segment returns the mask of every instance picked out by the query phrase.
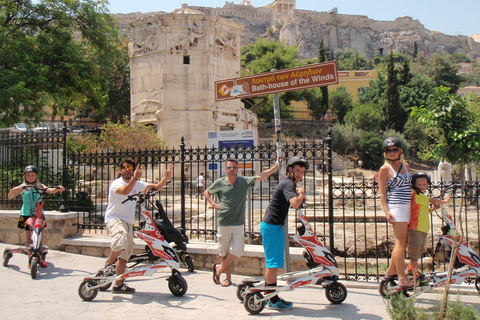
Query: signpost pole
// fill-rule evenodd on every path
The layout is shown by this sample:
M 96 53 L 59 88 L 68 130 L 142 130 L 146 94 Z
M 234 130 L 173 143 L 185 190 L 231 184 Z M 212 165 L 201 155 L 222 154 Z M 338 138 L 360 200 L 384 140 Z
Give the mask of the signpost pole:
M 279 93 L 273 94 L 274 112 L 274 121 L 275 127 L 276 143 L 277 159 L 279 164 L 278 168 L 278 172 L 279 180 L 280 181 L 284 178 L 283 163 L 283 155 L 281 133 L 281 119 L 279 97 Z M 285 245 L 285 251 L 284 255 L 285 263 L 285 272 L 291 272 L 291 267 L 289 247 L 288 221 L 288 216 L 284 223 Z

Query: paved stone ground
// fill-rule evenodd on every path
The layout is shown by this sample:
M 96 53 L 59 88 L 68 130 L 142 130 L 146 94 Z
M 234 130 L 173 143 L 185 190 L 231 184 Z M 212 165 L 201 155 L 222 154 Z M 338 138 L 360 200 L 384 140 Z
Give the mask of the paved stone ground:
M 189 286 L 187 293 L 181 297 L 171 295 L 165 278 L 169 272 L 158 272 L 152 277 L 132 278 L 129 284 L 137 289 L 137 293 L 130 295 L 113 294 L 109 291 L 99 293 L 93 302 L 82 301 L 77 292 L 78 287 L 84 277 L 94 274 L 106 259 L 51 250 L 47 256 L 48 268 L 40 268 L 36 279 L 31 279 L 27 263 L 27 257 L 23 255 L 16 255 L 11 258 L 7 267 L 0 267 L 0 319 L 86 319 L 90 320 L 121 319 L 196 319 L 220 320 L 229 319 L 252 319 L 236 296 L 236 283 L 240 282 L 243 276 L 233 275 L 234 285 L 226 288 L 213 284 L 211 272 L 203 271 L 189 273 L 184 269 L 180 269 Z M 294 302 L 294 308 L 281 312 L 265 308 L 259 316 L 263 319 L 306 319 L 311 318 L 334 319 L 369 319 L 373 320 L 389 318 L 384 302 L 378 292 L 376 283 L 369 283 L 340 281 L 348 287 L 348 296 L 341 305 L 331 305 L 325 297 L 325 291 L 320 287 L 302 287 L 292 291 L 286 291 L 281 296 Z M 480 299 L 473 286 L 461 285 L 459 298 L 464 302 L 479 307 Z M 425 307 L 432 307 L 436 303 L 437 294 L 424 294 L 418 298 L 420 304 Z M 0 242 L 1 253 L 7 247 L 15 247 Z

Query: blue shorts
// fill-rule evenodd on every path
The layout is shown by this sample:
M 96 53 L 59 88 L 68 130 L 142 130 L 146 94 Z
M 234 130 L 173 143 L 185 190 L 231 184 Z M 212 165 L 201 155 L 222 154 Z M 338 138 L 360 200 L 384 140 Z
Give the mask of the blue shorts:
M 284 256 L 285 238 L 283 225 L 274 225 L 263 222 L 261 222 L 260 229 L 262 240 L 263 245 L 265 253 L 266 264 L 266 268 L 284 268 Z

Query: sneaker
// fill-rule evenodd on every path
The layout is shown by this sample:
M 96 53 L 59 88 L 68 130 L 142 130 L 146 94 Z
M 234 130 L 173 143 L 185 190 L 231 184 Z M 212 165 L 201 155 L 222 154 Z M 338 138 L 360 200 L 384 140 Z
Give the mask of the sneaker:
M 39 263 L 42 268 L 47 268 L 48 266 L 48 265 L 45 261 L 41 260 L 40 263 Z
M 424 286 L 428 285 L 428 280 L 424 274 L 419 272 L 417 272 L 414 274 L 414 278 L 418 286 Z
M 276 303 L 272 303 L 270 300 L 267 307 L 271 309 L 289 309 L 293 307 L 293 303 L 288 301 L 286 301 L 281 298 L 279 298 L 279 299 Z
M 117 286 L 113 286 L 112 289 L 112 293 L 135 293 L 135 289 L 127 286 L 126 284 L 122 283 L 121 285 Z

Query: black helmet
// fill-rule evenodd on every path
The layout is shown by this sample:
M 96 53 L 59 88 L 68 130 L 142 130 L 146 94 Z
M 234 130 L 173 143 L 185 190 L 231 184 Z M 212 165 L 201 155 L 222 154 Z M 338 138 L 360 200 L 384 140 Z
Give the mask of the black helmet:
M 415 186 L 417 178 L 426 178 L 427 180 L 427 182 L 430 186 L 431 182 L 430 177 L 427 173 L 423 172 L 417 172 L 413 174 L 411 178 L 411 188 L 416 191 L 419 192 Z
M 386 139 L 385 139 L 382 146 L 384 151 L 389 147 L 397 147 L 403 149 L 403 147 L 402 143 L 400 139 L 396 137 L 390 137 Z
M 38 175 L 38 171 L 37 167 L 36 167 L 32 165 L 29 165 L 24 168 L 24 173 L 31 172 L 37 173 Z
M 299 165 L 306 168 L 307 169 L 309 168 L 309 164 L 305 158 L 303 157 L 298 156 L 294 156 L 287 161 L 287 170 L 291 167 L 296 166 L 294 165 Z

